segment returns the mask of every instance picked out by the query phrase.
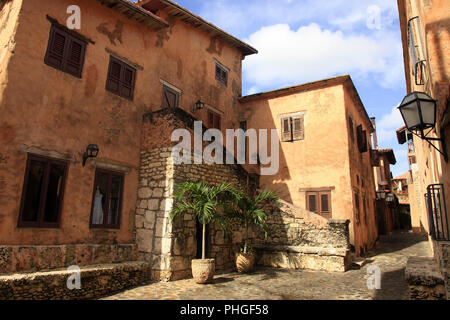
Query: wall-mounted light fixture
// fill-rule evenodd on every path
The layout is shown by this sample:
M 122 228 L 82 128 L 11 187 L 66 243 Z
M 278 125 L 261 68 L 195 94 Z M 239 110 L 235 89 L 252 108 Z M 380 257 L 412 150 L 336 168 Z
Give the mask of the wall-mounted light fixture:
M 195 104 L 195 109 L 198 110 L 203 109 L 205 104 L 200 98 Z
M 83 161 L 82 163 L 83 167 L 84 167 L 88 158 L 93 158 L 97 157 L 99 150 L 98 146 L 95 144 L 89 144 L 86 149 L 86 150 L 83 155 Z
M 386 201 L 389 202 L 393 202 L 394 200 L 394 195 L 392 193 L 388 193 L 387 195 L 386 193 Z
M 412 92 L 405 97 L 399 107 L 398 107 L 408 130 L 420 138 L 426 141 L 441 154 L 442 154 L 446 162 L 448 162 L 448 158 L 443 131 L 440 132 L 441 138 L 435 138 L 429 137 L 424 132 L 424 130 L 434 128 L 436 124 L 436 100 L 432 99 L 430 96 L 423 92 Z M 433 144 L 429 141 L 441 141 L 443 148 L 442 152 Z
M 376 194 L 376 199 L 379 200 L 385 199 L 386 195 L 385 191 L 381 190 L 382 191 L 377 191 Z

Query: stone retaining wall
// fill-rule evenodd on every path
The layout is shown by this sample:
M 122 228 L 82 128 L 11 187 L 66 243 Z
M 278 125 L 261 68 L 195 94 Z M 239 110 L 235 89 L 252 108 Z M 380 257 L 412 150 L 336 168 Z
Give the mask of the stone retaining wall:
M 83 266 L 108 263 L 117 263 L 137 260 L 137 252 L 135 244 L 75 244 L 71 245 L 65 245 L 7 246 L 0 246 L 0 274 L 5 274 L 17 272 L 29 272 L 67 267 L 73 265 Z
M 446 292 L 443 278 L 435 259 L 431 257 L 412 257 L 408 259 L 405 271 L 405 278 L 408 284 L 410 296 L 410 300 L 446 300 Z
M 125 289 L 134 286 L 143 284 L 150 281 L 150 264 L 142 262 L 128 262 L 126 263 L 82 267 L 80 271 L 81 281 L 80 289 L 68 289 L 67 282 L 72 275 L 66 269 L 43 272 L 16 274 L 0 276 L 0 300 L 45 300 L 93 299 Z

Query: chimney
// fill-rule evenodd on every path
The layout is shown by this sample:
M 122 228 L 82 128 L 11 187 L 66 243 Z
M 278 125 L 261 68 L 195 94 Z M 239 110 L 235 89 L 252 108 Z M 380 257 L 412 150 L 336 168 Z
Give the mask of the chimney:
M 377 136 L 376 126 L 375 117 L 371 117 L 373 118 L 370 118 L 372 125 L 374 129 L 374 132 L 372 133 L 373 145 L 375 150 L 378 149 L 378 145 Z

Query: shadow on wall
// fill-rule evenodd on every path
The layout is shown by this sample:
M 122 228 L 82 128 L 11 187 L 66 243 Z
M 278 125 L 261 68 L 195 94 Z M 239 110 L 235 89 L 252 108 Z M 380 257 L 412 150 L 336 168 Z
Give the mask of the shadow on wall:
M 270 130 L 278 128 L 271 113 L 268 101 L 261 101 L 256 102 L 257 106 L 249 107 L 243 106 L 244 111 L 239 115 L 239 119 L 248 121 L 248 129 L 255 129 L 255 123 L 258 123 L 257 129 L 267 129 L 267 137 L 268 147 L 267 154 L 273 158 L 272 152 L 270 147 L 271 135 Z M 262 189 L 267 188 L 273 191 L 282 199 L 290 203 L 294 203 L 288 187 L 287 184 L 281 181 L 289 181 L 292 177 L 288 168 L 284 152 L 283 152 L 280 137 L 279 138 L 279 164 L 277 173 L 273 175 L 265 175 L 260 177 Z M 251 172 L 255 170 L 252 165 L 244 165 L 244 168 Z M 252 155 L 247 155 L 247 158 Z

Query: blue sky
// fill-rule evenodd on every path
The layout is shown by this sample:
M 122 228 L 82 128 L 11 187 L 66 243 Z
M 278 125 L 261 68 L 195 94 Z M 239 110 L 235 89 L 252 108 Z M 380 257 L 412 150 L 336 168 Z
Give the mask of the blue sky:
M 379 148 L 394 148 L 398 164 L 392 167 L 394 177 L 408 171 L 406 147 L 398 145 L 394 131 L 404 124 L 396 108 L 406 94 L 400 31 L 396 1 L 390 0 L 210 0 L 177 0 L 179 4 L 210 22 L 255 47 L 260 54 L 247 57 L 243 63 L 243 94 L 249 94 L 307 82 L 344 74 L 350 74 L 370 117 L 376 117 Z

